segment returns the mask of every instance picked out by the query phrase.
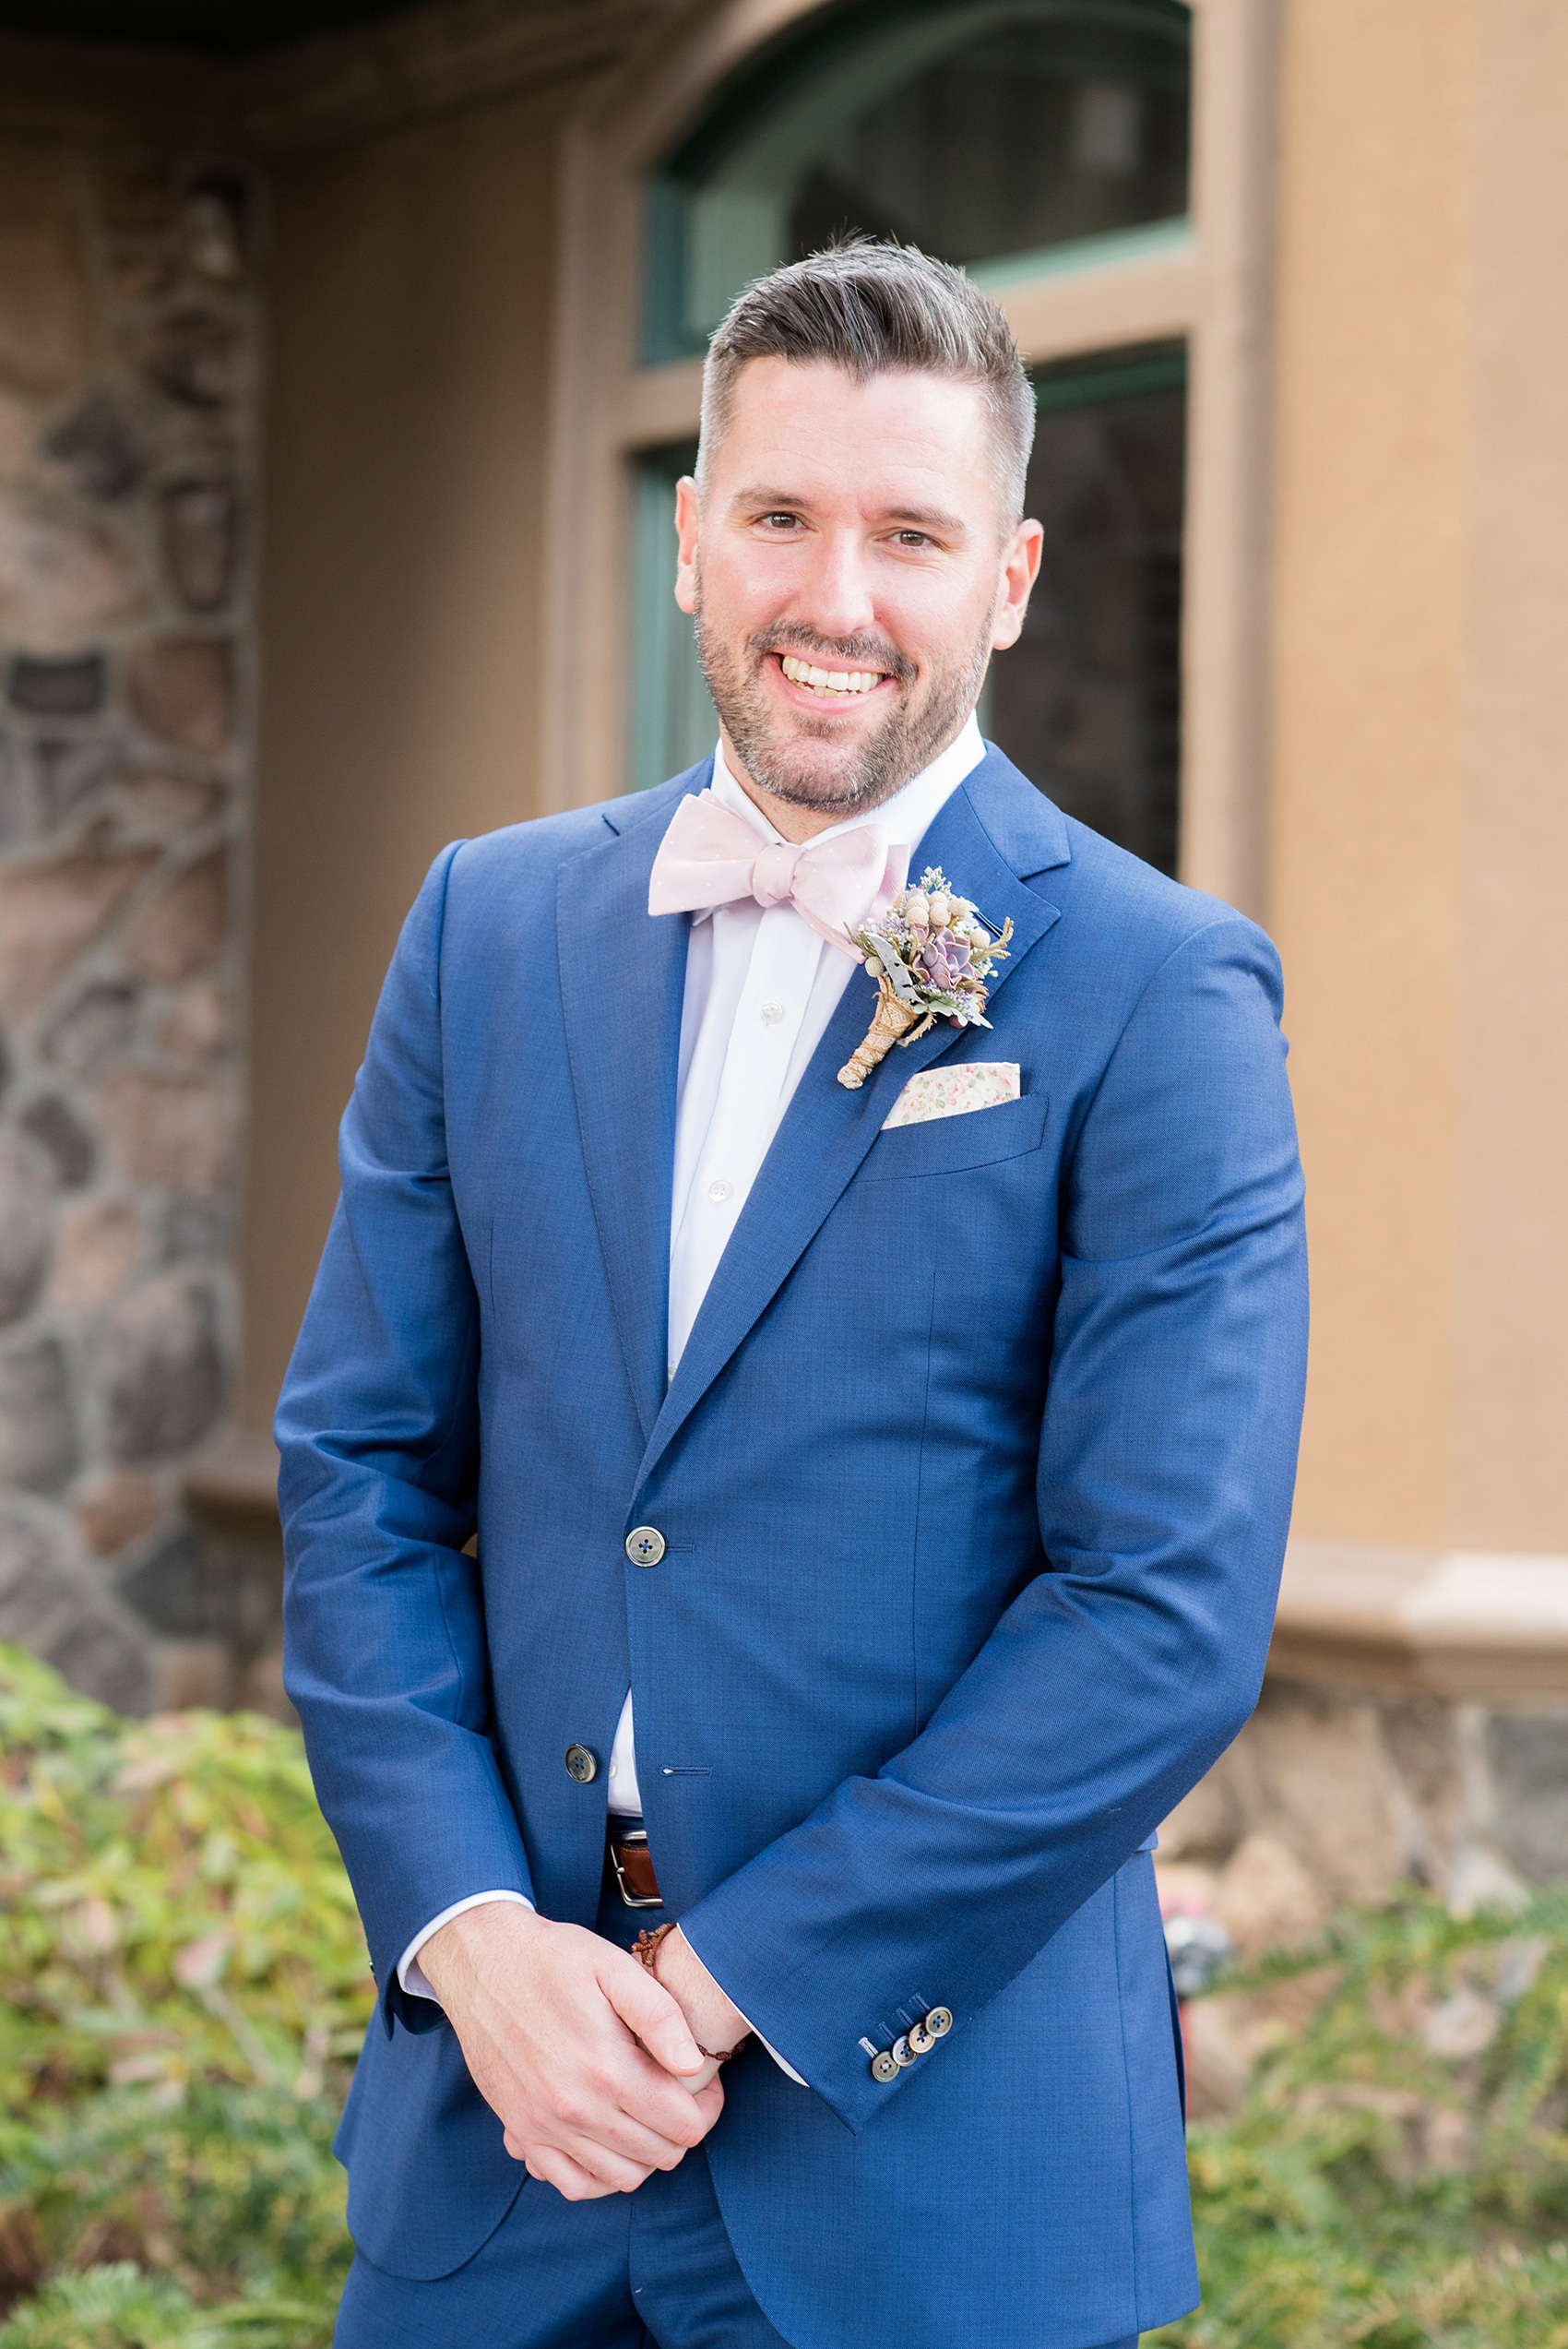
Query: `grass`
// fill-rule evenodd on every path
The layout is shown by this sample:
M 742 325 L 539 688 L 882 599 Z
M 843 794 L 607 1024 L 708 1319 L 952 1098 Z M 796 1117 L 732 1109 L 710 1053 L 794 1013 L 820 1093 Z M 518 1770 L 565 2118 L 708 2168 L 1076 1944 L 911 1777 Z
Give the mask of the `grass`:
M 325 2349 L 350 2250 L 330 2140 L 373 1992 L 347 1878 L 315 1803 L 298 1735 L 256 1717 L 193 1714 L 130 1723 L 72 1694 L 36 1660 L 0 1647 L 0 2349 Z M 1344 1914 L 1313 1949 L 1272 1959 L 1225 1987 L 1262 2045 L 1243 2105 L 1224 2123 L 1193 2128 L 1190 2163 L 1206 2307 L 1146 2340 L 1145 2349 L 1568 2349 L 1568 1896 L 1543 1897 L 1527 1914 L 1455 1920 L 1430 1896 L 1415 1892 L 1385 1908 Z
M 1226 2122 L 1190 2132 L 1190 2168 L 1206 2306 L 1200 2313 L 1146 2339 L 1159 2349 L 1568 2349 L 1568 1900 L 1543 1896 L 1528 1913 L 1455 1919 L 1431 1896 L 1416 1892 L 1384 1908 L 1343 1914 L 1315 1948 L 1268 1961 L 1228 1989 L 1277 2017 L 1240 2111 Z

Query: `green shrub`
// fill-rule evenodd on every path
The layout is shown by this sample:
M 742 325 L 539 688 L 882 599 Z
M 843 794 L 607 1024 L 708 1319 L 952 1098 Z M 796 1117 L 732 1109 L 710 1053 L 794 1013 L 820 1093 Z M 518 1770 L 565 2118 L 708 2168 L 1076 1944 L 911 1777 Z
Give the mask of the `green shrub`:
M 52 1672 L 21 1651 L 0 1648 L 0 2349 L 200 2349 L 230 2340 L 255 2349 L 305 2349 L 327 2342 L 349 2256 L 340 2176 L 329 2142 L 373 1996 L 362 1932 L 345 1875 L 315 1799 L 298 1735 L 258 1717 L 196 1713 L 131 1723 L 69 1692 Z
M 353 1898 L 315 1801 L 298 1735 L 261 1719 L 196 1714 L 130 1723 L 74 1695 L 33 1658 L 0 1647 L 0 2349 L 325 2349 L 350 2252 L 330 2139 L 373 1994 Z M 1431 1897 L 1415 1893 L 1385 1908 L 1344 1915 L 1314 1949 L 1273 1960 L 1224 1989 L 1277 2019 L 1240 2112 L 1191 2133 L 1191 2165 L 1206 2307 L 1145 2342 L 1151 2349 L 1568 2349 L 1568 1897 L 1543 1898 L 1527 1915 L 1455 1920 Z

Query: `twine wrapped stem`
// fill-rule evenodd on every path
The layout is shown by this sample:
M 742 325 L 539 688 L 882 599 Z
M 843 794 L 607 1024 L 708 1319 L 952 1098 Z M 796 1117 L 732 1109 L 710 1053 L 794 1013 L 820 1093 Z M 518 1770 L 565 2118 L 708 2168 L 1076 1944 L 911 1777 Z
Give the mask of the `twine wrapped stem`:
M 870 1030 L 849 1061 L 837 1073 L 837 1081 L 847 1089 L 858 1090 L 896 1043 L 911 1043 L 935 1023 L 932 1014 L 924 1015 L 900 1003 L 885 975 L 880 982 L 877 1007 Z

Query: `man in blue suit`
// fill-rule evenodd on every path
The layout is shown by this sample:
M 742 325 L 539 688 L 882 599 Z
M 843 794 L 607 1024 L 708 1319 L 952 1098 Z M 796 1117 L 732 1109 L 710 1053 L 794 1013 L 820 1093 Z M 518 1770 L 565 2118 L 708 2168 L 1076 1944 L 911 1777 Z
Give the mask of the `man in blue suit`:
M 972 713 L 992 650 L 1015 641 L 1040 556 L 1039 526 L 1020 519 L 1033 401 L 1004 319 L 959 274 L 912 252 L 857 242 L 775 273 L 742 296 L 709 352 L 697 480 L 682 485 L 678 580 L 723 726 L 714 757 L 650 793 L 445 850 L 404 926 L 341 1135 L 342 1195 L 279 1409 L 291 1692 L 362 1908 L 380 1996 L 341 2128 L 357 2255 L 338 2322 L 340 2349 L 481 2342 L 499 2349 L 1121 2349 L 1197 2298 L 1184 2173 L 1179 2046 L 1149 1854 L 1158 1824 L 1233 1736 L 1257 1699 L 1289 1519 L 1306 1341 L 1301 1194 L 1270 942 L 1231 909 L 1173 885 L 1063 816 L 977 733 Z

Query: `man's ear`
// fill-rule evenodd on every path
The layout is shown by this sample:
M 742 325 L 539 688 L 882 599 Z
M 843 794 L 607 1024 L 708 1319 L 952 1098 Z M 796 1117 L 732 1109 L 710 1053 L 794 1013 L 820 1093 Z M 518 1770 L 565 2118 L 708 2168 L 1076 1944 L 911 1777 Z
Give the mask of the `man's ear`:
M 690 616 L 696 609 L 696 570 L 700 519 L 699 496 L 695 478 L 683 475 L 677 484 L 675 519 L 678 534 L 678 550 L 674 596 L 678 607 Z
M 1006 649 L 1016 642 L 1022 627 L 1031 590 L 1039 571 L 1043 547 L 1043 528 L 1038 521 L 1025 520 L 1016 527 L 1004 551 L 1001 568 L 1001 593 L 996 611 L 992 639 L 992 650 Z

